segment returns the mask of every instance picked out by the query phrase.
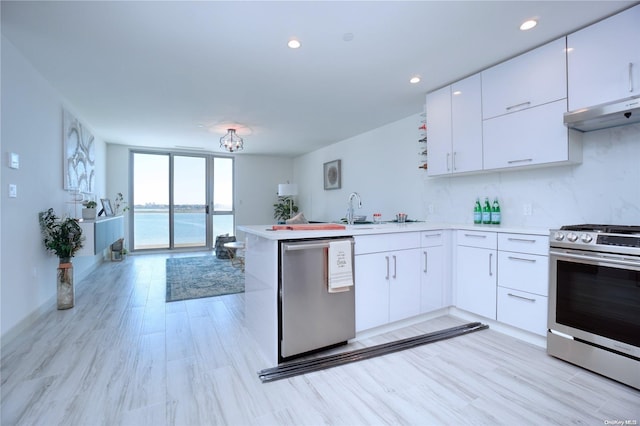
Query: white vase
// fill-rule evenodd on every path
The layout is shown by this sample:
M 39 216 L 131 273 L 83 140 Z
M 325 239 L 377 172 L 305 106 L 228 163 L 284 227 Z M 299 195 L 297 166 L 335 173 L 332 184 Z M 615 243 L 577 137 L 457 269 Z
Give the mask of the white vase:
M 82 213 L 82 218 L 85 220 L 95 220 L 96 216 L 96 208 L 83 208 Z
M 73 266 L 70 259 L 60 259 L 60 263 L 57 272 L 57 309 L 60 310 L 69 309 L 74 307 L 74 287 Z

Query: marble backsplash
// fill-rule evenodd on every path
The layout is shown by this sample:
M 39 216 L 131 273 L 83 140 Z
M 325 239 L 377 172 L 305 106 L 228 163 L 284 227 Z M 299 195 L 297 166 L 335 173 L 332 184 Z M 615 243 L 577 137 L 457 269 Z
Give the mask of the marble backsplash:
M 564 224 L 593 223 L 640 225 L 640 124 L 583 133 L 583 163 L 575 165 L 442 178 L 429 178 L 423 175 L 422 208 L 426 220 L 439 222 L 472 223 L 473 205 L 476 197 L 498 197 L 501 205 L 502 223 L 507 226 L 553 228 Z M 525 214 L 529 205 L 531 214 Z

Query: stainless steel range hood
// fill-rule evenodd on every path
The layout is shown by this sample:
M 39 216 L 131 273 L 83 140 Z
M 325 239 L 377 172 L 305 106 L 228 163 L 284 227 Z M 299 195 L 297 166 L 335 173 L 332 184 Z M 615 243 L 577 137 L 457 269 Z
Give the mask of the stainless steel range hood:
M 640 122 L 640 95 L 617 101 L 565 113 L 564 116 L 564 122 L 567 127 L 581 131 L 586 132 Z

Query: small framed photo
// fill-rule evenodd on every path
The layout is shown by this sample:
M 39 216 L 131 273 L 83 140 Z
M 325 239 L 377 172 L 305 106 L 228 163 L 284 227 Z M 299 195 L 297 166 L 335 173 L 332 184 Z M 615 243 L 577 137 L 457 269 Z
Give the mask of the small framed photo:
M 324 189 L 326 190 L 341 189 L 341 160 L 333 160 L 324 164 Z
M 114 216 L 114 213 L 111 204 L 110 199 L 101 199 L 102 209 L 102 210 L 99 214 L 100 216 L 100 213 L 104 212 L 105 216 Z

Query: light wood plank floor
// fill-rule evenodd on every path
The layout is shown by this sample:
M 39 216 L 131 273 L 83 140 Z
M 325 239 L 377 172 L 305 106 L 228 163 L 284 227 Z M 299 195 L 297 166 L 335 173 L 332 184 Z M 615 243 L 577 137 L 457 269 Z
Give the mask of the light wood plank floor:
M 2 386 L 1 425 L 317 425 L 321 424 L 352 425 L 403 424 L 419 425 L 482 424 L 516 425 L 571 424 L 603 425 L 613 421 L 640 421 L 640 392 L 631 388 L 546 355 L 544 350 L 491 330 L 482 331 L 390 355 L 266 384 L 260 382 L 255 372 L 265 366 L 243 323 L 243 294 L 165 304 L 165 255 L 131 255 L 122 263 L 105 263 L 78 285 L 75 309 L 66 311 L 51 310 L 28 331 L 2 348 L 1 382 Z M 449 315 L 356 343 L 355 346 L 374 344 L 466 323 Z

